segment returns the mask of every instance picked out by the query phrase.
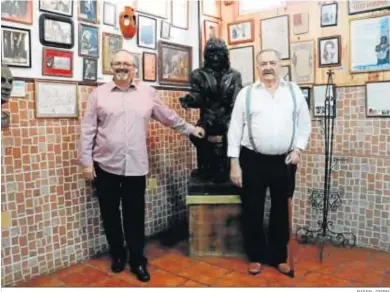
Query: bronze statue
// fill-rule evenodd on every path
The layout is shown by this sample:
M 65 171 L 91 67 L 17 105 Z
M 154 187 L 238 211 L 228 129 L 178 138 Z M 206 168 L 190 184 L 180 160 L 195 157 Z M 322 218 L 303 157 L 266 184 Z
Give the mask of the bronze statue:
M 230 165 L 227 155 L 227 132 L 235 99 L 242 86 L 241 74 L 236 70 L 230 68 L 229 52 L 225 42 L 222 39 L 212 38 L 207 41 L 204 52 L 204 62 L 203 67 L 195 70 L 191 74 L 190 88 L 190 93 L 185 96 L 180 98 L 180 103 L 183 108 L 196 108 L 200 109 L 200 118 L 196 124 L 206 130 L 206 135 L 205 139 L 199 139 L 195 137 L 190 137 L 190 139 L 197 149 L 197 160 L 198 168 L 192 172 L 191 176 L 214 182 L 226 182 L 229 178 Z
M 8 102 L 13 88 L 13 78 L 12 74 L 10 70 L 7 66 L 2 64 L 1 71 L 1 105 L 2 105 Z M 7 112 L 2 111 L 1 114 L 1 126 L 2 130 L 8 128 L 10 123 L 10 114 Z

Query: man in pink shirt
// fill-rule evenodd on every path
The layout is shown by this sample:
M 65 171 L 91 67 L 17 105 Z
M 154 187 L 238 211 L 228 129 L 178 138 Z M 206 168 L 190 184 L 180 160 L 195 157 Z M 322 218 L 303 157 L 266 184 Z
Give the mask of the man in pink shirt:
M 130 253 L 130 263 L 131 271 L 136 275 L 138 279 L 145 282 L 151 279 L 146 267 L 148 261 L 144 255 L 145 236 L 144 229 L 146 176 L 149 170 L 146 140 L 150 118 L 154 119 L 184 135 L 193 135 L 199 138 L 203 138 L 205 133 L 203 129 L 187 123 L 173 110 L 164 105 L 155 89 L 145 84 L 133 80 L 134 72 L 134 59 L 130 53 L 124 50 L 120 50 L 115 53 L 111 64 L 114 75 L 114 80 L 98 87 L 92 92 L 88 98 L 85 114 L 81 126 L 80 149 L 79 157 L 85 179 L 95 180 L 102 219 L 112 259 L 112 272 L 122 272 L 125 267 L 127 255 L 124 245 L 124 237 Z M 122 202 L 122 210 L 124 235 L 123 237 L 121 215 L 119 209 L 120 202 Z

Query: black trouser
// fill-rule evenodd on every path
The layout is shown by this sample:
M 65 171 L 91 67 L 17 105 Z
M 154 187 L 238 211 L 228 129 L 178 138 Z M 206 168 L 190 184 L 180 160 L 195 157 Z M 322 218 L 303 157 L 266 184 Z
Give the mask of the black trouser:
M 285 165 L 285 159 L 286 155 L 265 155 L 259 154 L 242 146 L 240 157 L 240 163 L 242 171 L 243 186 L 241 190 L 241 203 L 242 210 L 241 219 L 244 242 L 244 247 L 250 262 L 268 263 L 274 265 L 287 262 L 287 248 L 289 237 L 288 198 L 292 196 L 295 185 L 295 176 L 296 166 Z M 268 245 L 269 249 L 267 251 L 263 226 L 264 208 L 266 192 L 268 186 L 270 188 L 271 202 L 271 207 L 269 224 L 268 229 Z
M 110 254 L 114 259 L 127 256 L 124 246 L 124 238 L 122 228 L 122 220 L 119 208 L 121 201 L 122 205 L 123 228 L 126 241 L 130 254 L 130 264 L 133 268 L 139 265 L 147 264 L 144 256 L 145 234 L 144 230 L 145 200 L 146 176 L 121 176 L 109 173 L 101 169 L 97 163 L 95 163 L 96 179 L 96 185 L 101 214 L 106 236 L 110 249 Z

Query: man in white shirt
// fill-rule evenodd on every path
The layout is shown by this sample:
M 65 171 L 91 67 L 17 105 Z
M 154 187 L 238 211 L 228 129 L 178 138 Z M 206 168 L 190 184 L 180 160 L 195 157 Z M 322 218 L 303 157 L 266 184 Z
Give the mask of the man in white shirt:
M 295 83 L 285 81 L 280 77 L 281 63 L 281 56 L 276 50 L 266 49 L 256 55 L 256 66 L 261 80 L 242 89 L 237 96 L 233 110 L 228 133 L 228 155 L 231 159 L 231 179 L 240 189 L 242 212 L 242 228 L 244 239 L 244 246 L 250 263 L 248 270 L 250 274 L 258 274 L 261 270 L 262 264 L 267 263 L 275 267 L 282 273 L 291 276 L 293 272 L 287 262 L 287 248 L 289 240 L 289 230 L 288 199 L 292 197 L 295 187 L 295 174 L 297 165 L 301 158 L 301 152 L 306 149 L 311 132 L 311 119 L 307 103 L 301 90 Z M 263 219 L 266 191 L 269 186 L 271 197 L 271 211 L 267 237 L 270 250 L 267 250 L 263 228 Z

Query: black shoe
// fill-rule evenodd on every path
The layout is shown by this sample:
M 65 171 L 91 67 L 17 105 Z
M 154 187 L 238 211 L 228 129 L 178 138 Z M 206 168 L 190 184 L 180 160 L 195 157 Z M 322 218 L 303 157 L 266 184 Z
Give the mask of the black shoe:
M 125 269 L 126 259 L 124 258 L 114 258 L 113 260 L 112 258 L 112 263 L 111 268 L 112 272 L 116 273 L 120 273 L 121 272 Z
M 130 269 L 132 273 L 134 273 L 136 275 L 137 279 L 143 282 L 148 282 L 150 279 L 150 275 L 147 270 L 146 266 L 140 265 L 136 267 L 133 267 Z

